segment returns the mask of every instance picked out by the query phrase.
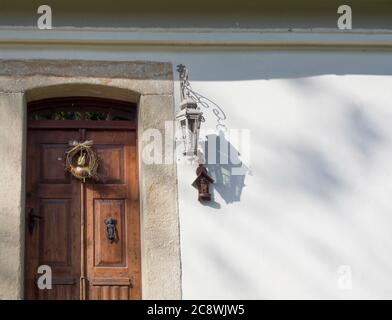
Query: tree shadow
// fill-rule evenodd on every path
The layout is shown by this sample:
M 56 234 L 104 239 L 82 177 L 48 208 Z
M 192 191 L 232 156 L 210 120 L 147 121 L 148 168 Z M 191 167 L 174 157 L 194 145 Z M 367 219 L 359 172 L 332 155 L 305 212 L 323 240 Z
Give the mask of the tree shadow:
M 240 201 L 243 188 L 245 185 L 245 176 L 249 171 L 248 167 L 244 165 L 240 158 L 240 153 L 226 138 L 223 132 L 220 130 L 219 135 L 215 134 L 206 135 L 206 139 L 202 145 L 204 160 L 204 164 L 207 169 L 210 176 L 214 179 L 214 183 L 211 187 L 211 192 L 213 201 L 208 205 L 215 208 L 220 208 L 220 204 L 214 201 L 216 191 L 224 200 L 227 204 Z
M 336 196 L 342 193 L 344 188 L 344 181 L 337 171 L 331 160 L 321 150 L 302 144 L 293 145 L 287 148 L 290 153 L 295 169 L 291 175 L 291 180 L 288 176 L 284 177 L 285 184 L 297 189 L 305 192 L 309 195 L 313 195 L 327 203 L 332 203 Z
M 365 109 L 355 105 L 349 109 L 348 114 L 348 134 L 349 140 L 365 158 L 370 159 L 374 155 L 375 151 L 380 145 L 385 140 L 379 129 L 377 124 L 368 116 Z

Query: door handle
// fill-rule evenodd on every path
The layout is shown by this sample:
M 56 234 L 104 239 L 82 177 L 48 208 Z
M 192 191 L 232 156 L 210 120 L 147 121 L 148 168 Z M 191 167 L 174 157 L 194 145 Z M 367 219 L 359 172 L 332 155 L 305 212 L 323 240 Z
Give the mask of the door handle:
M 28 218 L 28 228 L 30 235 L 33 233 L 36 220 L 40 220 L 44 218 L 43 217 L 39 215 L 34 213 L 34 209 L 32 207 L 29 211 Z
M 110 242 L 111 243 L 115 240 L 116 236 L 116 220 L 110 217 L 106 219 L 105 218 L 104 222 L 106 226 L 106 232 L 107 238 Z

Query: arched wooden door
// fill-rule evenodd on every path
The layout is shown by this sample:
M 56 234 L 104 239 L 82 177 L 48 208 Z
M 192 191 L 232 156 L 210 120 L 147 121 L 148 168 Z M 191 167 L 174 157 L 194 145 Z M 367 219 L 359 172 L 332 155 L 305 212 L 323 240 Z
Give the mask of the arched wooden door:
M 73 98 L 47 99 L 29 103 L 27 151 L 26 216 L 25 247 L 25 298 L 30 299 L 141 299 L 141 293 L 139 201 L 136 132 L 136 104 L 103 99 L 77 97 Z M 69 141 L 85 141 L 92 140 L 94 149 L 99 159 L 98 180 L 88 180 L 84 183 L 65 171 L 65 151 L 69 148 Z M 40 289 L 36 283 L 41 274 L 37 273 L 38 267 L 43 265 L 49 266 L 52 272 L 52 289 Z M 108 239 L 109 228 L 107 221 L 110 217 L 113 221 L 115 238 Z

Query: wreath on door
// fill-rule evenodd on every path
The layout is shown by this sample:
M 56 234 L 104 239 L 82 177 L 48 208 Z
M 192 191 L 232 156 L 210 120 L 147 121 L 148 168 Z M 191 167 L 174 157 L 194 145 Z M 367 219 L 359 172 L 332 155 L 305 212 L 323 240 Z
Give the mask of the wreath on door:
M 84 142 L 72 141 L 69 142 L 70 148 L 66 152 L 66 171 L 70 172 L 74 177 L 83 181 L 81 182 L 86 182 L 86 179 L 98 179 L 98 173 L 97 175 L 98 165 L 98 158 L 92 147 L 93 145 L 93 141 L 89 140 Z

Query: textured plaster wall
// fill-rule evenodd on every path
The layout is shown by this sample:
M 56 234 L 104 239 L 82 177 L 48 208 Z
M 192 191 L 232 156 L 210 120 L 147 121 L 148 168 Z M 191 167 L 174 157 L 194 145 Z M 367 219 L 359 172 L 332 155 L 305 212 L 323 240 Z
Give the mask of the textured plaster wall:
M 142 237 L 142 251 L 146 257 L 142 261 L 142 279 L 144 291 L 142 296 L 150 299 L 181 299 L 181 279 L 180 260 L 178 206 L 177 201 L 177 176 L 175 162 L 171 165 L 160 164 L 150 165 L 140 161 L 141 187 L 142 211 L 150 213 L 141 215 L 143 228 Z M 165 121 L 172 121 L 174 115 L 172 95 L 143 95 L 140 100 L 139 121 L 139 132 L 141 133 L 148 129 L 159 129 L 163 138 L 165 135 Z M 152 141 L 143 141 L 139 137 L 139 155 L 147 144 Z M 169 153 L 173 154 L 172 146 L 164 146 L 163 153 L 169 147 Z
M 0 92 L 0 190 L 0 299 L 14 299 L 21 298 L 23 281 L 21 276 L 23 268 L 23 264 L 24 240 L 21 233 L 23 229 L 24 221 L 21 217 L 24 211 L 24 164 L 25 118 L 24 111 L 23 94 L 19 93 L 8 93 Z

